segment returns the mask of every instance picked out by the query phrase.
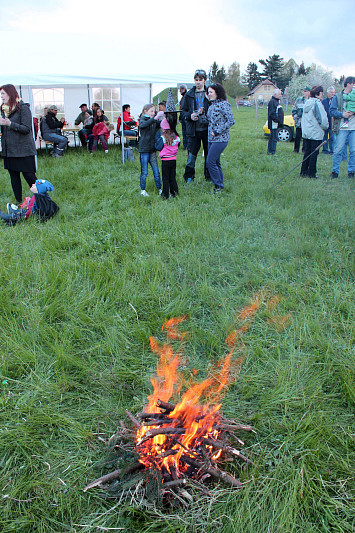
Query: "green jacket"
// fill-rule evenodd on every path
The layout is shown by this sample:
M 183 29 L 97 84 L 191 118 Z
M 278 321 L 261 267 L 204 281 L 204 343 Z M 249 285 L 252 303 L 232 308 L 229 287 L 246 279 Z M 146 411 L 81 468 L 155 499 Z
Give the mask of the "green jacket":
M 301 128 L 301 122 L 303 111 L 304 106 L 306 102 L 306 99 L 302 96 L 301 96 L 296 99 L 292 109 L 292 114 L 296 128 Z

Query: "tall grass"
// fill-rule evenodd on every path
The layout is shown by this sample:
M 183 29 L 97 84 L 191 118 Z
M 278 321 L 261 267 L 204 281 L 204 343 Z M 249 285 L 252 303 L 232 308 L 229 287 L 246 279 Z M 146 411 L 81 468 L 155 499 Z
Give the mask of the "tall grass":
M 297 170 L 276 188 L 270 187 L 301 159 L 287 142 L 278 144 L 276 157 L 267 157 L 262 128 L 267 111 L 239 108 L 228 148 L 222 157 L 226 189 L 221 197 L 210 194 L 212 186 L 203 180 L 203 159 L 198 157 L 196 183 L 187 187 L 182 179 L 186 156 L 181 150 L 178 160 L 179 198 L 164 202 L 157 194 L 151 174 L 148 179 L 149 198 L 139 197 L 139 159 L 122 167 L 119 147 L 110 147 L 109 155 L 71 151 L 60 161 L 40 154 L 38 177 L 49 179 L 55 186 L 53 198 L 60 206 L 59 216 L 43 225 L 31 220 L 12 228 L 0 227 L 2 253 L 0 306 L 1 424 L 0 429 L 1 531 L 29 532 L 102 531 L 120 527 L 126 531 L 175 532 L 353 532 L 355 519 L 352 513 L 354 369 L 353 338 L 354 307 L 353 262 L 353 184 L 343 167 L 339 180 L 330 180 L 331 162 L 328 156 L 319 155 L 319 180 L 299 179 Z M 246 336 L 247 354 L 239 380 L 230 389 L 222 406 L 226 414 L 252 424 L 258 434 L 245 436 L 246 447 L 256 466 L 234 471 L 247 485 L 237 493 L 217 487 L 210 498 L 198 499 L 187 509 L 163 510 L 102 499 L 96 491 L 83 493 L 82 488 L 104 470 L 98 468 L 107 453 L 95 434 L 99 431 L 111 436 L 127 408 L 137 412 L 145 405 L 156 360 L 149 348 L 149 335 L 161 336 L 161 325 L 166 318 L 188 313 L 190 318 L 183 326 L 190 332 L 184 352 L 188 368 L 197 368 L 203 376 L 209 363 L 224 354 L 224 339 L 238 312 L 260 289 L 283 296 L 275 314 L 291 314 L 289 326 L 280 333 L 268 321 L 268 312 L 264 307 Z M 0 207 L 13 200 L 7 172 L 0 169 Z

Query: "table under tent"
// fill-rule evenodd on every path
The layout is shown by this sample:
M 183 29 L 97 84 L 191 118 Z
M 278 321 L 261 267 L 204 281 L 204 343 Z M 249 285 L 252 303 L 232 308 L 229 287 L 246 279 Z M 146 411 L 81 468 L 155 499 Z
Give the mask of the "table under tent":
M 110 142 L 114 142 L 118 117 L 121 116 L 123 104 L 129 104 L 131 108 L 131 115 L 137 120 L 145 104 L 152 102 L 153 98 L 153 86 L 177 86 L 181 83 L 186 83 L 188 76 L 172 76 L 166 75 L 145 77 L 141 76 L 101 77 L 68 76 L 58 75 L 25 75 L 9 76 L 7 80 L 0 76 L 0 85 L 11 83 L 15 85 L 22 99 L 30 103 L 33 115 L 40 120 L 43 115 L 44 108 L 54 104 L 58 107 L 58 118 L 65 117 L 69 129 L 74 130 L 74 137 L 69 139 L 71 146 L 79 142 L 75 137 L 74 121 L 81 111 L 79 106 L 85 102 L 90 109 L 93 102 L 97 102 L 104 111 L 110 122 L 115 126 L 110 135 Z M 124 147 L 123 124 L 122 121 L 119 133 L 119 139 Z M 122 160 L 124 163 L 124 153 L 122 149 Z M 39 148 L 39 138 L 36 144 Z

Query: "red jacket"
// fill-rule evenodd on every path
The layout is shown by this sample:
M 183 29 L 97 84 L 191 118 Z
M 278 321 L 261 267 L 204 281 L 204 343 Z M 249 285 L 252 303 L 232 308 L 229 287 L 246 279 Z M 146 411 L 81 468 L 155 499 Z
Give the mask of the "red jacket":
M 133 119 L 127 111 L 123 111 L 123 119 L 124 123 L 132 123 L 129 125 L 124 124 L 123 128 L 125 129 L 123 130 L 130 130 L 131 128 L 131 126 L 137 125 L 137 121 L 136 123 Z M 121 117 L 118 117 L 117 126 L 117 130 L 116 128 L 117 133 L 119 133 L 121 125 Z
M 107 127 L 105 123 L 106 122 L 99 122 L 94 125 L 92 132 L 93 135 L 103 135 L 105 136 L 105 140 L 107 141 L 110 135 L 110 132 Z

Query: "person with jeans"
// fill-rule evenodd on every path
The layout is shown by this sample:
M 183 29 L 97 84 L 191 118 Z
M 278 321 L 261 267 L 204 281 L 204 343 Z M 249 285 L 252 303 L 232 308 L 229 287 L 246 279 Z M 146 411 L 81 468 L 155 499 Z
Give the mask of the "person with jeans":
M 188 151 L 188 157 L 185 169 L 184 176 L 185 182 L 189 183 L 193 181 L 195 177 L 195 167 L 196 159 L 202 143 L 205 159 L 204 170 L 205 180 L 210 181 L 208 170 L 206 164 L 206 159 L 208 152 L 208 127 L 207 112 L 210 104 L 205 92 L 205 86 L 207 75 L 204 70 L 196 70 L 194 77 L 195 86 L 187 92 L 180 108 L 181 112 L 181 117 L 185 122 L 188 141 L 187 147 Z
M 163 111 L 160 111 L 156 116 L 154 104 L 148 104 L 143 107 L 142 113 L 139 118 L 140 140 L 138 150 L 139 150 L 141 167 L 140 182 L 141 196 L 148 197 L 149 195 L 146 191 L 146 181 L 148 174 L 148 163 L 151 166 L 153 173 L 155 184 L 160 195 L 162 193 L 161 182 L 158 163 L 155 148 L 155 140 L 156 134 L 160 127 L 160 123 L 164 115 Z
M 63 156 L 63 152 L 68 143 L 68 138 L 62 135 L 61 131 L 64 126 L 65 120 L 63 116 L 60 121 L 56 117 L 58 109 L 55 105 L 51 105 L 48 109 L 46 116 L 42 119 L 40 127 L 43 139 L 48 142 L 52 142 L 54 145 L 54 150 L 51 155 L 58 158 Z
M 332 120 L 329 110 L 332 99 L 335 94 L 335 88 L 331 85 L 327 90 L 327 98 L 323 99 L 322 103 L 326 111 L 329 124 L 329 128 L 325 131 L 323 141 L 327 141 L 323 148 L 322 153 L 329 154 L 333 154 L 333 145 Z
M 300 145 L 302 137 L 302 130 L 301 123 L 304 105 L 309 97 L 310 91 L 310 87 L 306 86 L 303 90 L 302 96 L 298 97 L 295 102 L 292 109 L 292 115 L 294 120 L 296 133 L 295 132 L 294 151 L 295 153 L 299 153 Z
M 344 81 L 344 89 L 340 92 L 336 94 L 332 100 L 330 107 L 330 114 L 333 120 L 333 133 L 336 137 L 335 147 L 333 157 L 332 175 L 331 176 L 333 179 L 338 178 L 340 165 L 344 152 L 344 147 L 346 150 L 346 144 L 349 145 L 348 178 L 354 178 L 355 174 L 355 113 L 350 111 L 344 111 L 344 101 L 343 94 L 350 94 L 355 84 L 355 77 L 349 76 Z
M 78 133 L 79 138 L 83 147 L 86 148 L 87 146 L 87 142 L 88 134 L 91 133 L 91 130 L 85 128 L 85 124 L 84 123 L 88 116 L 88 115 L 92 115 L 92 111 L 88 109 L 87 105 L 88 104 L 84 103 L 80 105 L 81 112 L 75 120 L 74 125 L 78 126 L 82 123 L 83 123 L 83 127 Z
M 211 103 L 207 115 L 209 124 L 208 127 L 208 144 L 207 166 L 211 180 L 214 185 L 214 194 L 224 190 L 223 175 L 220 160 L 221 154 L 227 146 L 229 139 L 229 131 L 235 122 L 230 103 L 228 102 L 225 90 L 221 84 L 217 83 L 212 83 L 207 90 L 208 97 Z
M 273 95 L 268 104 L 268 127 L 270 131 L 269 141 L 268 142 L 267 155 L 274 155 L 276 151 L 277 141 L 277 128 L 283 125 L 284 118 L 284 114 L 280 101 L 282 94 L 281 89 L 274 89 Z

